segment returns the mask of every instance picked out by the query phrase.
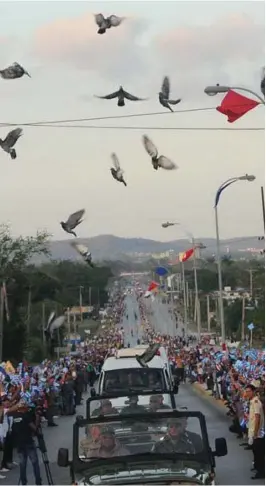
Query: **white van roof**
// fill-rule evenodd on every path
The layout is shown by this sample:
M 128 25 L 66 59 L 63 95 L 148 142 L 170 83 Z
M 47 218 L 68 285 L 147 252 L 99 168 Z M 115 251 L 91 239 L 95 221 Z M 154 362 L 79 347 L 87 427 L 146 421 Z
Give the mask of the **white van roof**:
M 118 358 L 114 356 L 115 357 L 110 357 L 106 359 L 103 365 L 102 370 L 103 372 L 114 370 L 119 370 L 131 368 L 142 368 L 141 366 L 136 359 L 132 356 L 133 357 L 124 358 L 122 357 Z M 160 356 L 156 356 L 148 363 L 148 367 L 151 368 L 164 369 L 164 364 Z M 135 353 L 134 357 L 137 354 Z

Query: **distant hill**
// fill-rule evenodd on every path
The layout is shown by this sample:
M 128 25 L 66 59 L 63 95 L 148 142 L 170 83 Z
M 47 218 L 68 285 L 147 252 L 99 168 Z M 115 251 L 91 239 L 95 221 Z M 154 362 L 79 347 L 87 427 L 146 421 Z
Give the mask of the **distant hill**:
M 180 252 L 190 247 L 191 243 L 187 239 L 183 239 L 164 242 L 141 238 L 127 238 L 117 237 L 113 235 L 101 235 L 90 238 L 78 239 L 79 242 L 87 246 L 93 254 L 94 259 L 99 260 L 113 260 L 122 259 L 134 253 L 140 253 L 144 254 L 151 253 L 161 253 L 172 249 L 176 252 Z M 222 253 L 226 253 L 228 247 L 231 255 L 245 256 L 249 254 L 240 252 L 237 250 L 244 250 L 248 248 L 264 248 L 264 242 L 260 242 L 257 237 L 241 237 L 228 240 L 221 240 L 221 249 Z M 65 259 L 74 260 L 80 258 L 70 244 L 73 240 L 52 241 L 50 245 L 52 259 L 61 260 Z M 205 256 L 216 253 L 216 240 L 213 238 L 205 238 L 203 237 L 196 240 L 202 243 L 207 247 L 203 252 Z

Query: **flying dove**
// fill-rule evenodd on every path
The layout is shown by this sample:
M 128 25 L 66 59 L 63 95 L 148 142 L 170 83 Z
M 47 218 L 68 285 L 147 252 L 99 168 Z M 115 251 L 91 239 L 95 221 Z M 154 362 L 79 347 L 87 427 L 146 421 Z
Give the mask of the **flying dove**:
M 262 93 L 265 98 L 265 66 L 262 70 L 262 77 L 260 87 Z
M 15 149 L 13 148 L 19 138 L 22 134 L 22 129 L 20 128 L 16 128 L 8 133 L 8 134 L 4 140 L 0 139 L 0 145 L 3 150 L 8 153 L 9 153 L 12 159 L 16 159 L 17 155 Z
M 127 99 L 131 101 L 143 101 L 147 99 L 145 98 L 139 98 L 125 91 L 121 85 L 119 89 L 119 90 L 115 92 L 105 96 L 95 96 L 100 99 L 105 99 L 110 100 L 116 98 L 118 98 L 118 103 L 116 104 L 120 107 L 125 106 L 125 99 Z
M 114 167 L 113 166 L 110 170 L 113 177 L 116 180 L 123 183 L 126 187 L 127 185 L 123 177 L 123 175 L 124 171 L 121 169 L 117 155 L 114 152 L 113 154 L 112 152 L 111 157 L 113 161 Z
M 48 319 L 46 328 L 44 330 L 46 337 L 49 337 L 50 335 L 50 328 L 51 324 L 55 318 L 55 314 L 56 315 L 54 311 L 53 310 L 50 314 L 49 318 Z
M 111 28 L 112 27 L 116 27 L 120 25 L 124 19 L 123 17 L 119 17 L 115 15 L 112 15 L 106 18 L 100 13 L 95 15 L 95 21 L 98 27 L 99 27 L 98 32 L 98 34 L 103 34 L 107 31 L 106 30 Z
M 29 77 L 31 77 L 29 73 L 19 64 L 16 62 L 13 63 L 13 64 L 2 70 L 0 70 L 0 76 L 4 79 L 16 79 L 20 78 L 24 75 L 26 75 Z
M 157 149 L 153 143 L 146 134 L 143 137 L 143 142 L 145 149 L 150 156 L 152 160 L 152 164 L 155 170 L 156 170 L 160 167 L 166 170 L 173 170 L 179 168 L 176 164 L 166 157 L 162 155 L 158 157 L 158 151 Z
M 173 100 L 169 99 L 170 93 L 170 81 L 168 77 L 166 76 L 165 76 L 162 83 L 161 90 L 159 93 L 159 101 L 161 105 L 167 108 L 171 111 L 173 112 L 172 108 L 171 108 L 170 104 L 175 105 L 179 103 L 180 103 L 181 99 Z
M 92 256 L 87 247 L 81 244 L 76 243 L 72 243 L 71 246 L 74 247 L 77 252 L 82 256 L 83 260 L 87 263 L 88 263 L 93 269 L 94 265 L 92 262 Z
M 70 234 L 73 234 L 76 238 L 77 236 L 76 234 L 73 230 L 83 221 L 82 218 L 85 212 L 85 209 L 82 209 L 70 215 L 67 221 L 66 222 L 62 222 L 60 223 L 64 231 Z
M 54 331 L 60 328 L 64 324 L 65 320 L 65 315 L 62 315 L 52 320 L 52 322 L 50 324 L 48 332 L 49 332 L 51 338 L 52 336 Z

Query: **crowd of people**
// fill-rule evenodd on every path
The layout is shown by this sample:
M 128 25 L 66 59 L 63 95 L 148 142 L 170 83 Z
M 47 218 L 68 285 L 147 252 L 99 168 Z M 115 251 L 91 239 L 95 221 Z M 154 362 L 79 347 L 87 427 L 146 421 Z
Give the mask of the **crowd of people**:
M 17 466 L 13 459 L 13 453 L 16 449 L 20 470 L 20 484 L 27 485 L 26 465 L 28 457 L 32 464 L 36 485 L 42 484 L 37 448 L 42 444 L 42 425 L 47 424 L 48 427 L 57 427 L 56 420 L 57 416 L 75 415 L 77 409 L 82 403 L 82 396 L 94 383 L 101 370 L 105 357 L 116 348 L 122 346 L 123 340 L 123 333 L 117 325 L 120 321 L 123 310 L 123 300 L 119 299 L 114 308 L 112 323 L 95 337 L 85 342 L 80 349 L 56 361 L 44 360 L 39 366 L 32 366 L 28 363 L 24 362 L 15 368 L 10 362 L 2 363 L 0 370 L 0 480 L 4 481 L 10 470 Z
M 246 439 L 244 445 L 248 450 L 252 449 L 254 453 L 254 468 L 255 474 L 254 479 L 265 478 L 265 430 L 264 425 L 265 403 L 265 350 L 252 349 L 247 345 L 239 347 L 239 343 L 231 343 L 220 345 L 219 341 L 211 336 L 203 335 L 200 343 L 193 334 L 186 337 L 172 337 L 156 332 L 151 328 L 148 317 L 145 313 L 145 304 L 142 308 L 142 315 L 145 322 L 147 338 L 149 342 L 158 342 L 167 347 L 169 358 L 173 367 L 173 371 L 178 377 L 181 382 L 197 383 L 217 399 L 221 400 L 228 409 L 228 415 L 232 417 L 232 424 L 228 429 L 237 435 L 239 439 Z
M 23 362 L 15 369 L 10 362 L 1 364 L 0 373 L 0 479 L 4 480 L 9 471 L 16 466 L 13 460 L 13 450 L 17 450 L 20 467 L 20 480 L 22 485 L 27 484 L 26 465 L 28 457 L 32 462 L 36 485 L 41 483 L 40 469 L 35 439 L 41 432 L 41 425 L 45 423 L 50 427 L 57 427 L 55 416 L 60 415 L 74 415 L 82 402 L 82 396 L 95 382 L 106 357 L 124 345 L 124 331 L 120 324 L 124 313 L 123 297 L 118 297 L 115 303 L 112 314 L 112 319 L 97 336 L 87 340 L 79 351 L 53 362 L 48 360 L 35 367 Z M 198 343 L 194 335 L 173 337 L 154 331 L 151 327 L 144 298 L 138 300 L 140 313 L 143 339 L 146 343 L 160 343 L 167 348 L 168 356 L 174 372 L 180 381 L 197 382 L 217 398 L 221 398 L 228 407 L 228 412 L 233 418 L 233 422 L 229 429 L 241 438 L 248 437 L 247 448 L 253 448 L 255 460 L 255 477 L 264 477 L 264 406 L 265 382 L 264 351 L 244 348 L 234 348 L 222 349 L 204 338 L 202 343 Z

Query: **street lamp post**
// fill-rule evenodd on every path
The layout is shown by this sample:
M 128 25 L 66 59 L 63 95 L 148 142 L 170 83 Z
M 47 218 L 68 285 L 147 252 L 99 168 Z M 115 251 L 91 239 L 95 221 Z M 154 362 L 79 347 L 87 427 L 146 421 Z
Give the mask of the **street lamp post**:
M 218 94 L 226 93 L 231 90 L 237 90 L 246 92 L 253 95 L 254 96 L 259 100 L 261 104 L 265 105 L 265 99 L 257 93 L 250 89 L 241 87 L 233 86 L 225 86 L 217 84 L 218 85 L 211 86 L 207 86 L 204 91 L 208 96 L 214 96 Z
M 220 318 L 221 334 L 222 342 L 225 342 L 225 324 L 224 318 L 223 295 L 222 270 L 221 265 L 220 242 L 219 230 L 218 213 L 218 205 L 220 198 L 222 192 L 228 187 L 232 184 L 238 181 L 246 181 L 251 182 L 255 180 L 255 176 L 247 174 L 242 176 L 231 178 L 227 180 L 222 184 L 221 184 L 216 193 L 214 209 L 215 209 L 215 217 L 216 235 L 217 257 L 218 282 L 219 290 L 219 314 Z
M 166 228 L 177 225 L 183 227 L 185 233 L 191 240 L 194 251 L 193 253 L 194 273 L 195 297 L 196 318 L 197 326 L 198 339 L 200 340 L 201 328 L 201 323 L 200 308 L 198 294 L 198 281 L 197 276 L 196 257 L 195 250 L 197 247 L 194 236 L 189 232 L 178 222 L 172 222 L 166 221 L 168 222 L 162 223 L 162 228 Z M 187 332 L 187 306 L 186 302 L 187 300 L 186 289 L 184 269 L 184 265 L 181 261 L 182 277 L 183 283 L 184 303 L 184 312 L 185 328 Z M 199 245 L 200 248 L 204 245 Z

